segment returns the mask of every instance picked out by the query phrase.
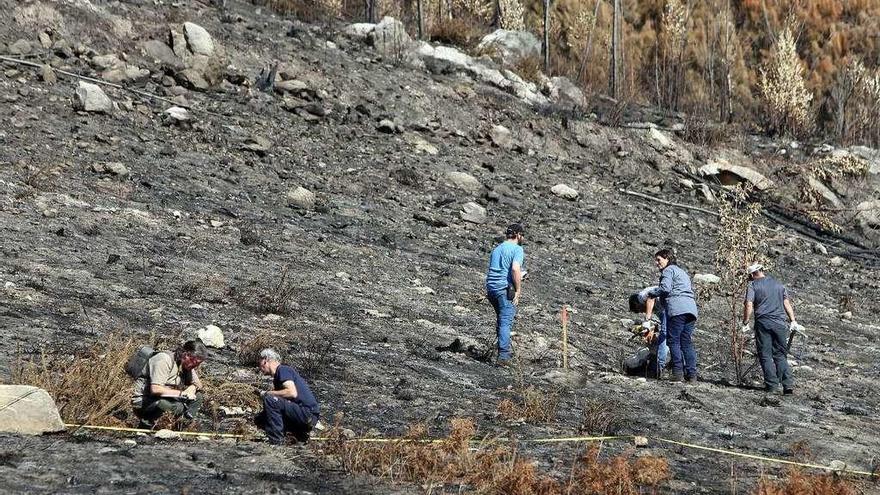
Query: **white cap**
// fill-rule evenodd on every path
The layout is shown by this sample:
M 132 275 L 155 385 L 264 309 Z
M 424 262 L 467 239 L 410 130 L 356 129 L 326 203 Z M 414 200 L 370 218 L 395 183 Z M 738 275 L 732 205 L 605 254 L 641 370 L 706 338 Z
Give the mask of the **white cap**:
M 752 265 L 751 265 L 746 269 L 747 273 L 751 275 L 752 274 L 758 271 L 763 271 L 763 267 L 760 263 L 756 263 Z

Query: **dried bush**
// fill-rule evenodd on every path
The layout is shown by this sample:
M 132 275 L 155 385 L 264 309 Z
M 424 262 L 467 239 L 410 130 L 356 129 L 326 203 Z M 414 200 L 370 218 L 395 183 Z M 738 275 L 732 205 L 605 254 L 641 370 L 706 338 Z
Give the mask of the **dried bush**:
M 612 399 L 588 399 L 584 402 L 581 423 L 578 430 L 593 435 L 615 435 L 621 426 L 622 422 L 618 412 L 622 408 L 621 404 Z
M 234 294 L 239 303 L 244 307 L 260 313 L 284 315 L 290 314 L 296 307 L 296 303 L 294 299 L 297 290 L 289 273 L 289 266 L 284 266 L 276 279 L 268 281 L 264 284 L 253 283 L 240 293 L 235 293 L 233 288 L 229 292 Z
M 534 461 L 521 456 L 514 446 L 487 439 L 475 441 L 476 427 L 471 419 L 453 419 L 450 423 L 450 434 L 439 440 L 430 440 L 427 436 L 427 428 L 422 424 L 413 425 L 402 439 L 381 443 L 370 443 L 346 439 L 338 417 L 328 435 L 328 441 L 323 445 L 325 453 L 338 458 L 346 471 L 354 473 L 368 473 L 393 480 L 415 482 L 433 489 L 451 485 L 485 494 L 560 495 L 637 495 L 647 489 L 654 490 L 671 476 L 665 459 L 649 456 L 634 458 L 630 455 L 617 456 L 607 460 L 599 459 L 599 448 L 593 447 L 577 460 L 571 470 L 571 475 L 562 482 L 542 472 Z
M 797 53 L 793 27 L 790 23 L 780 32 L 775 44 L 773 56 L 767 65 L 760 70 L 759 92 L 767 107 L 766 120 L 765 124 L 769 133 L 783 135 L 806 136 L 813 130 L 814 124 L 811 112 L 812 92 L 807 88 L 803 65 Z
M 499 402 L 497 409 L 502 418 L 509 420 L 521 420 L 534 424 L 549 423 L 555 421 L 559 398 L 557 392 L 545 392 L 533 386 L 524 387 L 520 386 L 518 392 L 519 397 L 515 400 L 505 399 Z
M 279 342 L 277 337 L 271 332 L 267 330 L 258 330 L 251 338 L 239 345 L 237 355 L 240 364 L 250 367 L 255 367 L 259 364 L 261 351 L 266 348 L 276 348 Z
M 536 56 L 530 56 L 518 59 L 512 68 L 513 72 L 517 73 L 522 79 L 541 85 L 542 79 L 546 78 L 542 71 L 543 67 L 543 63 L 540 57 Z
M 436 22 L 431 24 L 429 31 L 429 39 L 436 42 L 464 47 L 470 47 L 475 46 L 482 36 L 483 31 L 479 26 L 465 19 L 459 18 L 441 18 Z
M 775 483 L 763 476 L 752 494 L 757 495 L 856 495 L 861 493 L 854 484 L 833 474 L 809 474 L 798 468 L 793 468 L 788 471 L 786 478 Z
M 833 219 L 833 210 L 826 205 L 827 201 L 817 185 L 841 179 L 863 177 L 868 173 L 869 166 L 866 162 L 852 155 L 833 155 L 827 156 L 801 166 L 796 166 L 790 171 L 799 183 L 798 201 L 795 207 L 821 228 L 833 232 L 841 232 L 841 228 Z
M 309 333 L 295 339 L 288 353 L 290 361 L 302 374 L 311 378 L 325 375 L 328 369 L 334 368 L 338 361 L 337 343 L 334 337 L 326 334 Z
M 681 93 L 684 89 L 685 77 L 685 59 L 688 36 L 688 25 L 689 15 L 688 7 L 680 0 L 667 0 L 661 19 L 661 29 L 657 44 L 657 58 L 655 70 L 655 87 L 657 103 L 663 108 L 675 111 L 678 110 Z
M 691 143 L 707 147 L 713 147 L 723 142 L 729 130 L 719 123 L 713 122 L 707 116 L 696 114 L 687 114 L 685 118 L 685 128 L 681 135 L 684 140 Z
M 502 28 L 508 30 L 521 31 L 525 31 L 526 27 L 524 21 L 524 10 L 522 0 L 499 0 L 498 5 L 500 13 L 500 23 Z
M 745 382 L 747 369 L 743 362 L 746 336 L 740 332 L 740 319 L 742 312 L 742 299 L 748 283 L 745 268 L 755 262 L 766 262 L 759 254 L 767 251 L 762 246 L 763 236 L 756 234 L 757 223 L 761 210 L 760 203 L 749 201 L 750 187 L 739 185 L 726 196 L 719 202 L 719 227 L 716 240 L 715 267 L 721 281 L 717 286 L 718 292 L 723 295 L 727 304 L 727 316 L 722 325 L 729 337 L 730 351 L 736 382 L 740 384 Z
M 100 342 L 77 354 L 44 353 L 36 360 L 19 359 L 18 368 L 15 374 L 17 383 L 29 385 L 45 389 L 55 401 L 63 420 L 68 423 L 108 426 L 120 426 L 128 413 L 133 383 L 123 368 L 140 344 L 131 337 L 116 332 L 103 338 Z

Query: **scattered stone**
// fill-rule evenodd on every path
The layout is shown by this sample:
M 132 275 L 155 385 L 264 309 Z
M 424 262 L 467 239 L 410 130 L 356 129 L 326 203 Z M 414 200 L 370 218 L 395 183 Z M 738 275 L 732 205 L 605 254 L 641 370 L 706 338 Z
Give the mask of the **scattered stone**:
M 222 227 L 224 224 L 225 226 L 224 222 L 217 220 L 210 220 L 210 222 L 209 222 L 212 227 L 217 228 Z
M 185 108 L 177 106 L 173 106 L 164 111 L 163 113 L 167 118 L 169 120 L 176 123 L 180 123 L 187 122 L 191 120 L 191 115 L 189 111 Z
M 34 435 L 53 432 L 63 431 L 65 427 L 54 401 L 45 390 L 35 387 L 23 385 L 0 385 L 0 432 L 9 433 Z
M 125 445 L 129 447 L 133 447 L 137 446 L 137 442 L 135 440 L 129 439 L 127 439 L 122 442 L 124 446 Z
M 146 80 L 150 75 L 150 71 L 133 65 L 123 64 L 122 66 L 118 66 L 104 71 L 101 75 L 102 79 L 109 82 L 117 84 L 127 82 L 133 82 Z
M 373 309 L 364 309 L 363 312 L 368 315 L 377 318 L 390 318 L 391 316 L 390 314 L 381 312 L 377 310 Z
M 110 100 L 99 86 L 88 82 L 80 81 L 76 93 L 76 100 L 74 105 L 76 109 L 88 112 L 102 112 L 107 113 L 113 111 L 113 102 Z
M 216 348 L 223 348 L 225 345 L 224 336 L 220 328 L 214 325 L 207 325 L 207 326 L 198 330 L 197 335 L 199 339 L 201 339 L 206 346 Z
M 342 435 L 348 439 L 353 439 L 357 437 L 356 433 L 352 430 L 347 428 L 343 428 L 345 429 L 342 429 Z
M 377 130 L 383 133 L 392 134 L 398 132 L 398 126 L 392 121 L 388 119 L 382 119 L 377 126 Z
M 815 243 L 813 246 L 813 252 L 816 254 L 826 255 L 828 254 L 828 250 L 827 249 L 823 244 L 819 243 Z
M 8 46 L 7 51 L 9 54 L 18 56 L 30 54 L 32 50 L 32 46 L 30 42 L 24 39 L 20 39 Z
M 426 153 L 426 154 L 434 156 L 439 154 L 439 151 L 437 147 L 420 136 L 413 134 L 406 136 L 407 141 L 411 143 L 414 147 L 417 152 Z
M 541 57 L 541 43 L 535 35 L 529 32 L 499 29 L 483 37 L 478 46 L 477 50 L 482 53 L 486 53 L 499 59 L 503 65 L 514 65 L 524 59 Z
M 100 70 L 106 70 L 123 64 L 116 54 L 107 54 L 105 55 L 97 55 L 91 58 L 90 63 L 96 68 Z
M 183 67 L 183 62 L 166 43 L 159 40 L 150 40 L 145 42 L 141 46 L 141 50 L 145 58 L 150 62 L 157 63 L 162 66 L 174 69 L 178 69 Z
M 225 417 L 242 416 L 248 413 L 243 407 L 237 406 L 231 407 L 223 406 L 218 407 Z
M 47 64 L 43 64 L 40 69 L 40 76 L 41 80 L 50 85 L 54 85 L 57 81 L 57 77 L 54 70 L 51 66 Z
M 469 174 L 464 172 L 457 172 L 455 171 L 446 173 L 446 180 L 448 184 L 471 193 L 479 192 L 483 187 L 481 183 L 476 178 Z
M 848 311 L 841 313 L 841 318 L 845 320 L 851 320 L 853 316 L 853 314 L 851 311 Z
M 250 151 L 262 156 L 266 155 L 272 147 L 273 143 L 268 139 L 261 136 L 251 136 L 242 144 L 242 149 L 246 151 Z
M 838 196 L 838 195 L 822 182 L 809 175 L 808 178 L 808 183 L 812 189 L 820 194 L 824 200 L 836 208 L 842 208 L 845 206 L 842 200 Z
M 160 429 L 154 433 L 154 437 L 158 439 L 167 440 L 180 439 L 181 437 L 180 433 L 178 432 L 167 429 Z
M 287 193 L 287 203 L 291 206 L 306 210 L 310 210 L 314 208 L 316 201 L 316 195 L 304 187 L 300 186 Z
M 485 208 L 474 202 L 468 202 L 463 205 L 460 214 L 461 219 L 467 222 L 478 224 L 485 223 L 487 216 L 487 212 Z
M 558 196 L 568 200 L 575 200 L 579 197 L 579 192 L 569 186 L 560 183 L 552 187 L 551 190 L 552 193 Z
M 846 469 L 847 465 L 845 462 L 838 460 L 833 460 L 829 463 L 828 467 L 833 470 L 836 471 L 841 471 Z
M 657 148 L 663 149 L 667 149 L 674 148 L 674 144 L 671 138 L 661 131 L 655 127 L 650 127 L 647 132 L 647 136 L 649 140 L 655 144 Z
M 127 177 L 130 173 L 128 169 L 122 163 L 118 162 L 107 162 L 103 167 L 105 172 L 121 177 Z
M 493 144 L 503 149 L 513 149 L 514 144 L 511 132 L 509 129 L 501 125 L 494 125 L 489 132 L 489 136 Z
M 703 196 L 706 201 L 710 203 L 713 203 L 717 200 L 711 188 L 706 184 L 701 184 L 700 188 L 700 192 Z
M 643 436 L 636 436 L 633 438 L 633 442 L 634 446 L 639 447 L 647 447 L 649 442 L 648 443 L 648 438 Z
M 295 80 L 288 80 L 276 81 L 274 85 L 275 91 L 279 93 L 292 93 L 296 94 L 309 93 L 313 93 L 306 83 L 302 81 L 293 79 Z
M 47 49 L 51 48 L 53 43 L 48 33 L 44 32 L 39 32 L 38 39 L 42 48 Z
M 366 40 L 369 34 L 376 28 L 376 24 L 370 23 L 356 23 L 349 25 L 343 29 L 343 33 L 348 36 L 354 38 L 359 39 Z
M 586 106 L 586 98 L 582 90 L 579 88 L 567 78 L 562 76 L 550 78 L 547 88 L 551 101 L 567 109 L 579 107 L 581 108 Z
M 213 40 L 209 32 L 199 25 L 191 22 L 185 22 L 183 26 L 185 38 L 188 46 L 192 53 L 200 55 L 204 55 L 209 57 L 213 55 L 215 49 Z
M 838 256 L 834 256 L 828 263 L 832 266 L 838 267 L 842 266 L 845 262 L 845 261 L 842 257 Z
M 698 274 L 700 273 L 694 275 L 693 279 L 694 283 L 703 284 L 717 284 L 721 282 L 721 278 L 713 274 Z

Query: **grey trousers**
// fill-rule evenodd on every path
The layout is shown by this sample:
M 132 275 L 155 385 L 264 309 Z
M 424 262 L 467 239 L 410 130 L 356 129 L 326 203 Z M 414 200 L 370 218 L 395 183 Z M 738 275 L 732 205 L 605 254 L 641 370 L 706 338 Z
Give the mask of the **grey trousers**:
M 786 356 L 786 349 L 789 332 L 787 324 L 772 321 L 764 322 L 755 320 L 755 326 L 756 348 L 763 374 L 765 386 L 771 388 L 777 388 L 781 382 L 785 389 L 793 388 L 793 380 Z

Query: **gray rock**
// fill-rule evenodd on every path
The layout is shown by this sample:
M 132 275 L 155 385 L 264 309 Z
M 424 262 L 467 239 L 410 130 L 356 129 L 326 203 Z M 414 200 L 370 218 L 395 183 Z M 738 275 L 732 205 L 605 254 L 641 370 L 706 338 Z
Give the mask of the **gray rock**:
M 843 208 L 844 204 L 837 195 L 836 193 L 823 183 L 811 176 L 808 179 L 808 183 L 814 190 L 820 194 L 823 199 L 836 208 Z
M 32 46 L 30 42 L 23 39 L 19 39 L 7 47 L 7 52 L 12 55 L 26 55 L 32 52 Z
M 375 25 L 375 28 L 368 33 L 367 38 L 370 44 L 380 53 L 385 56 L 393 56 L 402 57 L 404 53 L 408 50 L 411 40 L 405 29 L 403 23 L 391 17 L 384 17 L 379 24 Z
M 207 347 L 220 348 L 225 347 L 224 335 L 219 327 L 212 325 L 208 325 L 197 331 L 197 335 Z
M 105 70 L 123 64 L 116 54 L 107 54 L 105 55 L 97 55 L 91 58 L 90 62 L 92 66 L 100 70 Z
M 166 118 L 172 122 L 177 123 L 182 123 L 191 120 L 191 115 L 189 111 L 185 108 L 177 106 L 172 106 L 163 112 L 163 114 Z
M 166 43 L 159 40 L 150 40 L 145 42 L 141 46 L 141 50 L 145 59 L 152 63 L 157 63 L 162 66 L 174 69 L 178 69 L 183 68 L 183 62 Z
M 486 222 L 487 216 L 487 212 L 485 208 L 474 202 L 468 202 L 463 205 L 460 214 L 461 219 L 467 222 L 478 224 L 482 224 Z
M 47 49 L 51 48 L 53 43 L 51 38 L 48 33 L 44 32 L 39 32 L 38 39 L 42 48 Z
M 477 48 L 478 52 L 487 53 L 491 56 L 495 56 L 505 65 L 514 65 L 523 59 L 532 58 L 536 58 L 541 56 L 541 43 L 535 35 L 529 32 L 499 29 L 483 37 Z
M 829 254 L 827 249 L 823 244 L 819 243 L 815 243 L 813 246 L 813 252 L 817 254 L 825 255 Z
M 842 266 L 845 262 L 845 261 L 842 257 L 836 256 L 829 261 L 829 265 L 837 267 Z
M 511 131 L 507 128 L 501 125 L 494 125 L 489 132 L 489 137 L 494 144 L 500 148 L 511 150 L 514 146 L 514 143 Z
M 469 174 L 464 172 L 448 172 L 445 176 L 447 184 L 471 193 L 479 192 L 483 187 L 481 183 L 476 178 Z
M 370 23 L 357 23 L 346 26 L 343 30 L 343 33 L 347 36 L 358 39 L 366 40 L 371 32 L 376 28 L 376 24 Z
M 581 89 L 579 88 L 566 77 L 554 77 L 549 80 L 547 87 L 550 96 L 550 100 L 559 105 L 567 108 L 586 107 L 586 99 Z
M 177 76 L 181 84 L 195 90 L 205 90 L 209 89 L 211 85 L 206 78 L 204 72 L 194 68 L 188 68 L 181 71 L 177 72 Z
M 551 192 L 557 196 L 561 197 L 568 200 L 576 200 L 580 194 L 576 190 L 567 185 L 561 183 L 556 185 L 551 188 Z
M 42 64 L 40 71 L 40 78 L 46 83 L 51 85 L 57 83 L 57 77 L 52 67 L 47 64 Z
M 260 155 L 265 155 L 272 147 L 272 142 L 268 139 L 261 136 L 252 136 L 243 143 L 242 148 L 244 150 L 254 152 Z
M 717 275 L 711 274 L 701 274 L 699 273 L 694 275 L 693 282 L 699 284 L 716 284 L 720 283 L 721 279 Z
M 109 162 L 104 165 L 104 170 L 109 173 L 110 173 L 119 177 L 127 177 L 130 173 L 128 169 L 122 163 L 118 162 Z
M 103 72 L 101 76 L 103 80 L 113 83 L 118 83 L 140 81 L 147 79 L 150 75 L 149 70 L 139 68 L 139 67 L 127 64 L 109 69 Z
M 833 470 L 835 471 L 839 471 L 844 470 L 847 468 L 847 464 L 845 462 L 838 460 L 833 460 L 829 463 L 828 467 Z
M 845 320 L 851 320 L 853 316 L 853 314 L 851 311 L 847 311 L 840 314 L 841 318 Z
M 76 92 L 74 105 L 76 109 L 88 112 L 109 112 L 113 110 L 113 102 L 110 100 L 99 86 L 88 82 L 80 81 Z
M 713 203 L 717 200 L 712 190 L 709 185 L 704 183 L 700 185 L 700 192 L 705 200 L 710 203 Z
M 181 438 L 181 433 L 167 429 L 160 429 L 154 433 L 154 437 L 158 439 L 167 440 L 173 440 Z
M 207 30 L 197 24 L 190 22 L 185 22 L 183 26 L 186 41 L 191 52 L 195 54 L 204 55 L 209 57 L 213 55 L 215 48 L 213 40 Z
M 661 131 L 654 127 L 650 127 L 647 132 L 646 135 L 650 142 L 652 142 L 656 148 L 661 149 L 667 149 L 674 148 L 674 144 L 671 138 Z
M 287 193 L 287 203 L 291 206 L 306 210 L 310 210 L 314 208 L 316 201 L 316 195 L 304 187 L 300 186 Z
M 748 167 L 737 165 L 733 165 L 725 160 L 717 160 L 700 167 L 699 173 L 704 176 L 716 176 L 731 175 L 743 181 L 747 181 L 753 185 L 759 190 L 763 191 L 773 186 L 773 182 L 762 174 Z M 726 183 L 723 176 L 721 182 Z
M 392 134 L 398 132 L 398 126 L 392 121 L 388 119 L 382 119 L 377 125 L 377 130 L 383 133 Z
M 45 390 L 35 387 L 23 385 L 0 385 L 0 432 L 35 435 L 45 433 L 63 431 L 65 427 L 54 401 Z
M 276 81 L 274 85 L 275 91 L 281 93 L 295 93 L 312 92 L 307 83 L 299 80 L 284 80 L 282 81 Z

